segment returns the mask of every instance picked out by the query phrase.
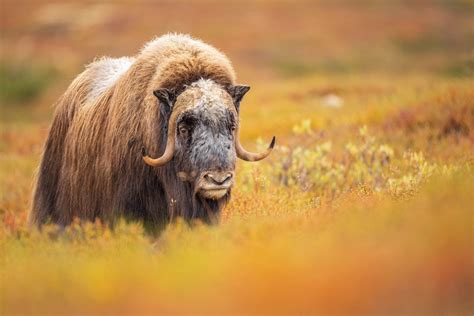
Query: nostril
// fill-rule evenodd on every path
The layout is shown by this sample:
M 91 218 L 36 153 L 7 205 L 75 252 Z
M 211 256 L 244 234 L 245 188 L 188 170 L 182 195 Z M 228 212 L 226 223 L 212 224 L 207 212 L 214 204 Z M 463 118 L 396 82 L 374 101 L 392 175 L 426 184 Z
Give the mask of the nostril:
M 208 181 L 213 182 L 213 183 L 218 185 L 222 185 L 229 181 L 234 176 L 230 173 L 228 173 L 226 174 L 221 176 L 219 175 L 207 174 L 203 177 Z
M 225 181 L 225 180 L 214 178 L 216 177 L 211 176 L 210 177 L 215 184 L 220 185 L 224 183 Z

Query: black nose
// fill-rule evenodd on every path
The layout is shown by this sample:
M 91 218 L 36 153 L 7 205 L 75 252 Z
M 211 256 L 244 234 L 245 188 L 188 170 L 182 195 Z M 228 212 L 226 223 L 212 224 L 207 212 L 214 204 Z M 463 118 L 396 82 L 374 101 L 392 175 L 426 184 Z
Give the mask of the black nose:
M 227 183 L 233 178 L 233 174 L 230 172 L 210 172 L 205 175 L 204 176 L 205 179 L 210 182 L 217 185 L 223 185 Z

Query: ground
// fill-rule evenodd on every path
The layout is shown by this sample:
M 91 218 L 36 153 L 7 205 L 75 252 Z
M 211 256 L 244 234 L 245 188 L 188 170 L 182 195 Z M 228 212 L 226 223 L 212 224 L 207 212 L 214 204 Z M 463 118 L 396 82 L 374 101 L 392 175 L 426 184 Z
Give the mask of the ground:
M 62 4 L 39 1 L 1 1 L 0 127 L 0 311 L 5 314 L 148 314 L 152 313 L 275 314 L 472 314 L 474 288 L 472 207 L 474 146 L 473 29 L 473 4 L 469 1 L 277 1 L 244 1 L 224 3 L 209 1 L 91 3 L 73 2 Z M 138 223 L 121 223 L 111 232 L 99 223 L 75 224 L 60 233 L 54 225 L 39 232 L 26 226 L 35 173 L 56 100 L 83 66 L 100 55 L 134 55 L 146 41 L 166 32 L 188 32 L 221 49 L 233 61 L 240 83 L 253 86 L 241 106 L 241 138 L 249 149 L 264 147 L 274 134 L 278 143 L 270 159 L 257 163 L 238 162 L 236 189 L 218 225 L 211 227 L 195 223 L 192 228 L 179 221 L 169 226 L 159 237 L 147 235 Z

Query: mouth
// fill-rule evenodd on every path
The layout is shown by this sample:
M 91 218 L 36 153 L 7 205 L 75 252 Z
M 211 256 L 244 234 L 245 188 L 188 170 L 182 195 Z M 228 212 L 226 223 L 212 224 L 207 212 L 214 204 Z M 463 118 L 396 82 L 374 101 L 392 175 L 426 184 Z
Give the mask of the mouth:
M 218 200 L 224 197 L 230 190 L 233 185 L 234 181 L 234 171 L 206 171 L 201 174 L 196 183 L 196 192 L 202 197 L 206 199 Z
M 207 199 L 217 200 L 225 196 L 228 192 L 230 188 L 230 186 L 213 186 L 211 187 L 204 187 L 199 190 L 199 194 L 203 197 Z

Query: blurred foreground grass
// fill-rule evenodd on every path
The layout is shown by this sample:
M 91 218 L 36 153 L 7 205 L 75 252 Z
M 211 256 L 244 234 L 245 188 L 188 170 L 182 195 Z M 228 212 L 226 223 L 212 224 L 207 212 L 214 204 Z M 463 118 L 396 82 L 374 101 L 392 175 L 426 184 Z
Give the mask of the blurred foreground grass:
M 180 222 L 169 227 L 157 241 L 146 238 L 138 226 L 121 224 L 113 231 L 106 230 L 100 224 L 74 225 L 59 235 L 54 227 L 40 233 L 4 223 L 1 241 L 4 252 L 2 290 L 6 311 L 20 313 L 70 313 L 84 314 L 95 312 L 111 314 L 172 313 L 283 313 L 306 312 L 333 313 L 445 313 L 462 314 L 472 312 L 472 215 L 471 198 L 473 183 L 472 172 L 436 179 L 410 201 L 389 201 L 369 196 L 348 196 L 337 208 L 327 207 L 314 208 L 303 202 L 300 195 L 272 189 L 250 204 L 247 196 L 238 195 L 232 204 L 232 211 L 246 216 L 232 216 L 216 227 L 197 226 L 192 229 Z

